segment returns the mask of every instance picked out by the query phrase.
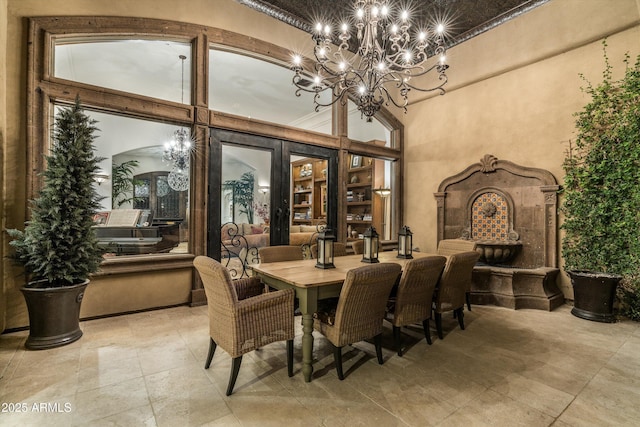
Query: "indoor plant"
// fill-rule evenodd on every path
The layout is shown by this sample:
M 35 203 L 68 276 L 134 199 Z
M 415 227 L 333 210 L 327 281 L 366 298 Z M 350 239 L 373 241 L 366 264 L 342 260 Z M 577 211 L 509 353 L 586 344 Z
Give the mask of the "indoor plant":
M 591 96 L 591 100 L 582 110 L 575 114 L 577 133 L 575 144 L 570 145 L 563 167 L 566 174 L 562 210 L 565 216 L 562 228 L 564 232 L 562 251 L 566 270 L 571 277 L 574 290 L 574 315 L 592 320 L 607 322 L 614 322 L 613 305 L 617 284 L 622 278 L 621 299 L 623 312 L 638 321 L 640 304 L 638 300 L 640 260 L 640 153 L 640 55 L 633 65 L 627 56 L 625 60 L 627 67 L 624 77 L 619 80 L 612 80 L 612 68 L 606 56 L 606 40 L 604 44 L 605 69 L 602 82 L 595 86 L 581 76 L 587 85 L 582 90 Z
M 116 209 L 120 208 L 125 204 L 129 204 L 134 205 L 138 199 L 134 195 L 134 190 L 135 186 L 140 184 L 139 180 L 134 179 L 135 168 L 139 166 L 139 160 L 130 160 L 119 164 L 112 163 L 112 209 Z
M 15 250 L 14 258 L 24 266 L 28 281 L 21 289 L 26 301 L 29 314 L 30 333 L 26 343 L 26 348 L 37 349 L 57 347 L 78 340 L 82 335 L 79 325 L 80 306 L 89 275 L 97 271 L 102 259 L 102 253 L 93 230 L 93 217 L 99 208 L 101 198 L 93 185 L 95 173 L 99 170 L 99 162 L 104 160 L 95 156 L 93 142 L 96 129 L 93 121 L 82 110 L 80 103 L 77 98 L 75 105 L 61 110 L 56 116 L 51 150 L 46 159 L 47 167 L 43 174 L 43 187 L 31 206 L 31 217 L 26 223 L 24 231 L 13 229 L 7 232 L 15 239 L 10 242 Z

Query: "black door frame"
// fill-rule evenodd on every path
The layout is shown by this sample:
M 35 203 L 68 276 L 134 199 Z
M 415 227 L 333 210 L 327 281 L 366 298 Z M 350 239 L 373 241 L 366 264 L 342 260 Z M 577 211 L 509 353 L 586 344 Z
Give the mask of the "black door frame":
M 271 245 L 279 245 L 288 243 L 289 235 L 290 202 L 291 192 L 290 186 L 291 180 L 290 155 L 300 155 L 327 160 L 327 226 L 335 231 L 337 226 L 338 192 L 338 150 L 296 142 L 216 128 L 210 128 L 210 148 L 209 171 L 207 193 L 208 204 L 207 223 L 207 255 L 220 261 L 221 255 L 221 204 L 220 191 L 222 184 L 222 145 L 229 144 L 270 151 L 272 155 L 270 193 L 270 241 Z

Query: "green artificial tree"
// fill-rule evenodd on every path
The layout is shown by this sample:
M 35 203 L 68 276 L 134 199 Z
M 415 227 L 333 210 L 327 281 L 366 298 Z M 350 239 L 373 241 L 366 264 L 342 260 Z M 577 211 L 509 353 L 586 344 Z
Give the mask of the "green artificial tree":
M 608 273 L 623 276 L 618 290 L 622 313 L 635 320 L 640 320 L 640 55 L 632 66 L 628 54 L 625 60 L 627 67 L 624 77 L 619 80 L 612 80 L 612 68 L 607 57 L 605 40 L 604 45 L 605 69 L 602 82 L 595 86 L 581 76 L 587 85 L 582 90 L 591 96 L 591 101 L 579 112 L 575 114 L 577 131 L 576 143 L 571 145 L 563 166 L 566 175 L 562 211 L 565 217 L 562 227 L 564 231 L 562 250 L 566 270 L 585 270 Z
M 101 197 L 94 186 L 94 177 L 103 159 L 94 155 L 95 122 L 85 114 L 77 98 L 75 105 L 62 110 L 56 115 L 51 152 L 46 158 L 47 167 L 43 174 L 44 185 L 36 199 L 32 201 L 31 217 L 23 231 L 13 229 L 7 231 L 14 239 L 10 244 L 15 248 L 15 259 L 24 266 L 30 280 L 42 287 L 64 287 L 82 282 L 99 269 L 103 254 L 93 229 L 93 217 L 100 207 Z

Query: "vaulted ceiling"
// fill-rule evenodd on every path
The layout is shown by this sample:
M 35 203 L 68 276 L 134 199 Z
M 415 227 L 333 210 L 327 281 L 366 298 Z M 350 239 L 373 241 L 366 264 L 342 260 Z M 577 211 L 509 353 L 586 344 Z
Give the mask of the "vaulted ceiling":
M 396 3 L 407 7 L 411 11 L 412 21 L 419 25 L 425 25 L 435 20 L 439 22 L 444 21 L 447 25 L 446 42 L 449 47 L 463 42 L 506 21 L 530 10 L 549 0 L 387 0 L 391 4 Z M 235 0 L 240 3 L 308 32 L 312 30 L 318 20 L 337 22 L 347 17 L 353 16 L 353 0 Z

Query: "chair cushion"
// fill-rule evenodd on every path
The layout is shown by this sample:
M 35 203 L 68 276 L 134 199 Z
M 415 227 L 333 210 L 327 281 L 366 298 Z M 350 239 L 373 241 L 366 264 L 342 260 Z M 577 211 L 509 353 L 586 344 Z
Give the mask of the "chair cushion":
M 323 323 L 333 326 L 335 323 L 336 309 L 338 302 L 338 297 L 333 298 L 323 299 L 318 301 L 318 310 L 314 313 L 313 318 Z

